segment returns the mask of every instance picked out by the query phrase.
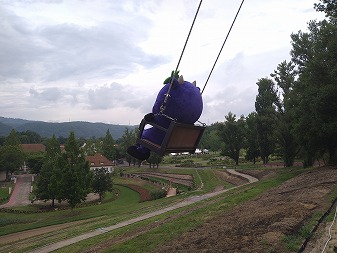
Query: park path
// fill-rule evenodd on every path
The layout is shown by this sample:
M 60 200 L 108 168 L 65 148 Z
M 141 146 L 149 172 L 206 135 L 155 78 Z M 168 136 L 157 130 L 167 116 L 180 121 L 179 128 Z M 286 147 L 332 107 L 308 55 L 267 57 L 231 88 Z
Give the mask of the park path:
M 101 234 L 106 233 L 119 228 L 124 227 L 131 224 L 151 218 L 160 214 L 193 204 L 200 201 L 216 196 L 223 193 L 235 189 L 244 185 L 239 185 L 241 186 L 236 186 L 229 189 L 225 189 L 220 191 L 213 192 L 202 195 L 189 197 L 182 201 L 176 204 L 153 212 L 125 221 L 119 223 L 111 226 L 96 229 L 96 230 L 87 233 L 52 244 L 45 246 L 29 252 L 30 253 L 47 253 L 78 242 Z M 228 172 L 245 178 L 250 182 L 246 184 L 254 183 L 258 181 L 258 179 L 248 175 L 240 173 L 232 169 L 227 169 Z
M 30 191 L 31 189 L 32 175 L 28 174 L 23 174 L 21 175 L 16 175 L 16 182 L 14 188 L 14 189 L 8 202 L 2 205 L 0 205 L 0 208 L 12 207 L 26 205 L 30 204 L 29 197 Z

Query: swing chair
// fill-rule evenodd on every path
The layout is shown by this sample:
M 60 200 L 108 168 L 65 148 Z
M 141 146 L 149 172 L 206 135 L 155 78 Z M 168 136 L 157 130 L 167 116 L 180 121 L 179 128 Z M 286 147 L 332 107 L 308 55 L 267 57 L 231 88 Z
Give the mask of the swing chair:
M 180 123 L 173 119 L 163 114 L 166 106 L 166 103 L 170 95 L 170 91 L 173 84 L 173 73 L 177 73 L 181 59 L 185 49 L 192 30 L 201 5 L 202 0 L 200 2 L 197 10 L 184 46 L 177 65 L 175 71 L 176 72 L 172 72 L 172 76 L 169 88 L 162 105 L 160 110 L 162 115 L 168 117 L 171 121 L 167 129 L 145 118 L 142 120 L 139 126 L 139 134 L 137 138 L 137 144 L 141 145 L 161 156 L 170 153 L 181 153 L 185 152 L 194 153 L 199 143 L 206 128 L 206 124 L 200 122 L 202 125 L 186 124 Z M 156 128 L 164 132 L 165 134 L 164 138 L 160 146 L 159 145 L 147 139 L 142 137 L 143 132 L 148 125 Z M 229 30 L 220 50 L 211 70 L 203 88 L 200 94 L 203 94 L 205 88 L 217 62 L 228 37 L 243 4 L 244 0 L 242 1 L 236 14 Z

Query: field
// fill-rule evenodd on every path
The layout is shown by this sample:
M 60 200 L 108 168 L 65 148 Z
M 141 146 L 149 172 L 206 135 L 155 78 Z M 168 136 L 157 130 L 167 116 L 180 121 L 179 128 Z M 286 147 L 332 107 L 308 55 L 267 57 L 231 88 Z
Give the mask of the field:
M 320 219 L 329 209 L 337 196 L 337 169 L 332 167 L 322 167 L 313 169 L 291 168 L 264 169 L 260 168 L 244 168 L 240 171 L 258 178 L 259 182 L 247 185 L 245 179 L 231 175 L 225 169 L 164 169 L 154 170 L 142 169 L 143 174 L 160 173 L 172 178 L 174 174 L 180 174 L 182 178 L 194 178 L 194 189 L 178 196 L 150 201 L 140 202 L 140 194 L 126 187 L 118 186 L 120 197 L 114 201 L 109 195 L 101 205 L 92 205 L 71 210 L 62 210 L 35 214 L 31 206 L 15 208 L 29 213 L 1 213 L 0 252 L 25 252 L 49 244 L 119 223 L 123 221 L 179 203 L 187 198 L 196 198 L 205 193 L 235 186 L 239 187 L 209 199 L 203 200 L 185 207 L 158 215 L 154 217 L 93 237 L 59 249 L 54 252 L 202 252 L 298 252 L 306 238 L 312 236 L 311 232 Z M 323 247 L 325 236 L 325 219 L 318 231 L 322 236 L 315 235 L 308 244 L 304 252 L 308 252 L 319 244 Z M 130 169 L 131 173 L 140 172 L 139 168 Z M 327 252 L 335 252 L 331 243 Z M 332 220 L 332 214 L 326 220 Z

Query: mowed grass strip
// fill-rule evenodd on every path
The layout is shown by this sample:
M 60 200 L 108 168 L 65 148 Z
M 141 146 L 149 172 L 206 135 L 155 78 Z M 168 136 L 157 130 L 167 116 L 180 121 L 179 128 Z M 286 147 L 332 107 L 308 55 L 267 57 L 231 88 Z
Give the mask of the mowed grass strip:
M 86 249 L 100 245 L 108 244 L 107 248 L 103 248 L 101 252 L 145 252 L 154 251 L 157 247 L 187 231 L 191 230 L 210 219 L 215 217 L 220 214 L 229 210 L 233 207 L 239 204 L 252 199 L 267 190 L 277 186 L 287 180 L 299 174 L 300 170 L 295 171 L 283 170 L 273 178 L 256 183 L 253 185 L 249 185 L 238 188 L 211 199 L 202 201 L 192 205 L 172 211 L 132 225 L 98 236 L 89 239 L 61 249 L 55 252 L 80 252 Z M 149 230 L 143 234 L 141 233 L 135 237 L 128 240 L 124 240 L 109 246 L 109 241 L 117 237 L 126 237 L 134 231 L 135 233 L 151 223 L 163 223 L 159 226 L 153 226 L 154 228 Z M 171 220 L 169 219 L 177 215 L 177 218 Z M 164 222 L 167 218 L 171 221 Z M 187 212 L 183 215 L 178 215 L 185 212 Z

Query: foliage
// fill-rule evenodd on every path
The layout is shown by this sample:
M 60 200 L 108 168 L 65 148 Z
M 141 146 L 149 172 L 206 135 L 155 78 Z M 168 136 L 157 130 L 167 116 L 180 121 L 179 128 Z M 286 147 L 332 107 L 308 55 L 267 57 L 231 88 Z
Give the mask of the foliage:
M 96 169 L 94 172 L 93 178 L 92 185 L 93 192 L 99 194 L 99 201 L 103 201 L 102 200 L 106 191 L 112 192 L 113 189 L 113 185 L 111 176 L 108 170 L 107 169 L 102 167 L 103 168 Z
M 255 107 L 257 115 L 257 137 L 259 146 L 260 154 L 263 160 L 264 164 L 268 163 L 269 156 L 274 150 L 275 143 L 274 142 L 274 130 L 276 118 L 275 110 L 278 101 L 277 96 L 277 92 L 275 89 L 274 84 L 272 80 L 268 78 L 262 78 L 257 81 L 258 89 L 258 94 L 256 97 Z
M 108 129 L 105 136 L 103 139 L 102 143 L 102 147 L 103 155 L 107 158 L 112 161 L 116 160 L 117 156 L 116 158 L 117 153 L 116 149 L 114 145 L 115 143 L 109 130 Z
M 20 140 L 15 130 L 13 128 L 12 130 L 8 136 L 6 138 L 4 144 L 6 146 L 19 146 L 20 144 Z
M 38 199 L 47 200 L 52 200 L 52 205 L 53 207 L 56 199 L 60 201 L 63 199 L 62 190 L 62 169 L 65 161 L 62 161 L 60 145 L 54 134 L 51 139 L 47 141 L 46 150 L 46 154 L 44 159 L 42 165 L 38 178 L 34 192 Z
M 219 135 L 223 141 L 222 154 L 231 158 L 235 161 L 236 165 L 238 165 L 239 161 L 240 150 L 245 146 L 245 120 L 243 116 L 240 117 L 240 119 L 236 120 L 236 115 L 229 112 L 227 116 L 225 116 L 226 121 L 223 124 L 219 125 Z
M 221 139 L 219 135 L 218 134 L 219 125 L 221 125 L 222 124 L 217 122 L 212 124 L 206 128 L 202 137 L 200 141 L 199 145 L 202 150 L 205 149 L 211 150 L 214 151 L 219 151 L 221 148 Z
M 248 160 L 252 160 L 255 165 L 256 159 L 259 155 L 260 154 L 258 141 L 256 137 L 257 135 L 257 114 L 254 112 L 249 114 L 246 118 L 246 127 L 245 131 L 246 139 L 246 159 Z
M 295 120 L 292 110 L 290 98 L 290 94 L 295 84 L 296 71 L 294 70 L 295 66 L 292 62 L 283 61 L 278 65 L 276 70 L 271 75 L 274 79 L 276 83 L 275 85 L 280 89 L 277 99 L 277 111 L 276 115 L 277 117 L 278 123 L 275 128 L 275 132 L 276 142 L 280 147 L 285 166 L 289 167 L 293 165 L 295 157 L 297 154 L 298 145 L 295 136 L 293 132 L 293 123 Z
M 65 147 L 65 153 L 61 156 L 63 166 L 62 167 L 62 195 L 63 199 L 67 200 L 71 208 L 73 208 L 78 204 L 85 200 L 90 190 L 92 180 L 92 176 L 93 176 L 88 163 L 85 159 L 83 153 L 80 149 L 76 140 L 74 132 L 70 132 L 70 134 L 67 140 Z
M 20 147 L 19 145 L 20 143 L 15 131 L 16 130 L 12 130 L 8 137 L 5 139 L 4 146 L 0 146 L 0 170 L 2 170 L 6 171 L 6 178 L 8 181 L 9 177 L 9 173 L 13 174 L 15 170 L 20 168 L 23 165 L 24 161 L 25 155 L 23 151 Z
M 325 151 L 329 154 L 329 164 L 337 164 L 337 98 L 337 56 L 337 27 L 334 21 L 323 20 L 322 22 L 310 21 L 308 26 L 309 32 L 305 33 L 300 31 L 296 34 L 291 34 L 292 42 L 292 60 L 296 65 L 299 71 L 299 79 L 295 86 L 291 97 L 294 105 L 294 113 L 297 119 L 295 123 L 295 131 L 299 138 L 301 145 L 306 152 L 306 165 L 312 165 L 315 158 L 321 153 Z M 325 10 L 329 9 L 328 16 L 332 13 L 328 4 Z M 322 6 L 318 9 L 324 10 Z M 327 3 L 330 1 L 323 1 Z
M 131 130 L 127 128 L 126 127 L 123 135 L 121 139 L 122 139 L 122 142 L 120 147 L 121 149 L 121 156 L 122 154 L 125 158 L 126 156 L 126 160 L 129 164 L 129 167 L 132 162 L 135 164 L 136 160 L 132 157 L 126 153 L 127 148 L 130 146 L 135 144 L 137 139 L 138 133 L 138 129 Z
M 157 154 L 153 152 L 151 152 L 150 156 L 147 160 L 148 164 L 149 162 L 150 169 L 152 164 L 153 169 L 156 164 L 157 169 L 160 163 L 161 161 L 162 163 L 163 158 L 164 157 L 160 156 Z
M 31 170 L 31 172 L 35 174 L 39 174 L 43 164 L 43 161 L 45 156 L 43 153 L 37 152 L 39 153 L 30 153 L 27 155 L 26 164 Z
M 38 133 L 28 130 L 24 131 L 26 132 L 22 132 L 18 133 L 20 141 L 20 143 L 25 144 L 37 143 L 41 143 L 42 140 L 40 135 Z

